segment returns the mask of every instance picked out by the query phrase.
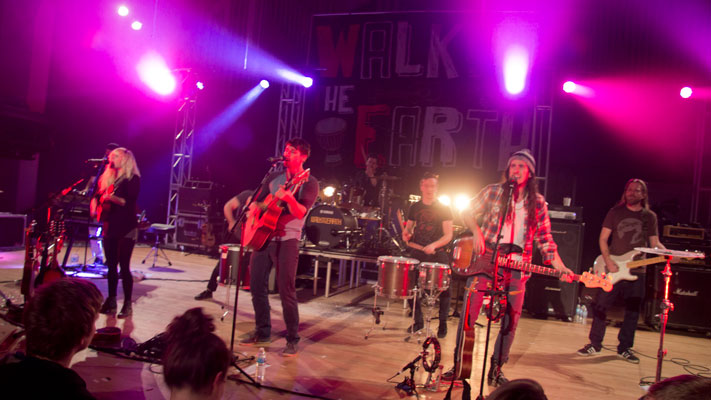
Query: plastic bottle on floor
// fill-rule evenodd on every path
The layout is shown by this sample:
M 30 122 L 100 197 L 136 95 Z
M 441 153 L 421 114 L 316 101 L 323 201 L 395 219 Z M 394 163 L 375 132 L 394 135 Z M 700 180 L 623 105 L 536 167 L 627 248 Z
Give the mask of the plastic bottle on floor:
M 264 348 L 260 347 L 257 354 L 256 359 L 256 378 L 257 382 L 262 383 L 264 379 L 265 375 L 266 365 L 266 352 Z

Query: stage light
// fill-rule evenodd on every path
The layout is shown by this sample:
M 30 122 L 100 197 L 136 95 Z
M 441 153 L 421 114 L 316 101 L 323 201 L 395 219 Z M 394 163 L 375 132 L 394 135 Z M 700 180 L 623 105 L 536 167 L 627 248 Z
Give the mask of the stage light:
M 259 84 L 259 86 L 265 89 L 269 88 L 270 84 L 269 81 L 265 80 L 261 80 Z
M 160 55 L 152 52 L 145 55 L 141 58 L 136 68 L 140 78 L 147 86 L 157 93 L 164 96 L 172 93 L 175 89 L 177 85 L 176 80 Z
M 131 27 L 132 29 L 137 31 L 142 29 L 142 23 L 139 21 L 133 21 L 131 25 Z
M 572 93 L 574 92 L 576 88 L 576 84 L 574 82 L 570 81 L 566 81 L 563 85 L 563 91 L 567 93 Z
M 518 95 L 525 89 L 529 63 L 528 51 L 521 46 L 513 46 L 508 49 L 504 58 L 504 83 L 507 92 L 512 95 Z
M 302 80 L 302 85 L 306 88 L 310 88 L 313 84 L 313 79 L 309 77 L 304 77 Z
M 450 196 L 446 195 L 442 195 L 438 197 L 438 201 L 444 205 L 446 206 L 450 206 L 451 202 L 451 200 Z
M 464 194 L 460 194 L 455 197 L 454 204 L 456 209 L 460 211 L 464 210 L 468 208 L 469 208 L 470 202 L 470 198 L 468 195 Z
M 324 196 L 328 198 L 332 197 L 335 193 L 336 189 L 334 186 L 329 186 L 331 185 L 324 187 L 323 192 Z
M 690 97 L 693 93 L 692 89 L 690 87 L 686 86 L 681 89 L 680 94 L 681 97 L 686 99 Z
M 199 81 L 196 82 L 196 86 L 199 90 L 203 90 L 204 89 L 204 85 L 203 82 Z
M 129 12 L 129 11 L 128 7 L 124 5 L 120 5 L 117 10 L 118 15 L 122 17 L 124 17 L 128 16 Z

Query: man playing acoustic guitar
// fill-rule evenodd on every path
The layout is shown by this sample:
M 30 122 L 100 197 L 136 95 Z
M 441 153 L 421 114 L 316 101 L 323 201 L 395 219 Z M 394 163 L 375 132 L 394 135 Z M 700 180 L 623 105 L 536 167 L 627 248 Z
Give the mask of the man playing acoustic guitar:
M 536 161 L 528 149 L 523 149 L 512 154 L 508 161 L 505 177 L 506 181 L 513 183 L 512 199 L 507 216 L 503 216 L 507 183 L 493 184 L 486 187 L 472 200 L 470 212 L 462 214 L 464 221 L 473 233 L 473 248 L 474 256 L 484 254 L 487 248 L 491 248 L 495 245 L 501 219 L 504 218 L 500 244 L 513 244 L 524 250 L 521 254 L 512 253 L 509 258 L 530 262 L 532 256 L 534 240 L 542 254 L 544 262 L 563 272 L 559 279 L 569 282 L 572 272 L 566 267 L 558 254 L 556 245 L 551 234 L 550 223 L 545 199 L 538 191 L 535 176 Z M 501 287 L 509 293 L 500 328 L 491 359 L 491 364 L 487 377 L 488 384 L 493 387 L 507 382 L 500 367 L 507 362 L 524 301 L 525 283 L 529 275 L 520 271 L 501 268 Z M 469 278 L 466 286 L 475 289 L 464 302 L 455 351 L 455 369 L 445 374 L 445 378 L 466 379 L 470 376 L 457 376 L 458 371 L 471 371 L 471 365 L 461 369 L 462 351 L 470 351 L 473 349 L 462 349 L 463 326 L 467 317 L 467 326 L 473 326 L 477 318 L 485 295 L 484 291 L 489 289 L 493 281 L 487 274 L 476 274 Z
M 639 179 L 632 179 L 627 182 L 621 200 L 608 213 L 605 217 L 599 239 L 599 246 L 608 272 L 616 273 L 620 267 L 611 257 L 632 251 L 636 247 L 649 247 L 666 248 L 659 240 L 656 214 L 650 210 L 646 183 Z M 639 358 L 632 353 L 632 348 L 641 306 L 645 293 L 645 277 L 643 269 L 637 276 L 637 280 L 622 280 L 615 284 L 611 292 L 599 292 L 592 306 L 593 320 L 589 335 L 590 343 L 577 351 L 577 355 L 588 356 L 600 353 L 606 328 L 606 312 L 619 295 L 623 296 L 625 303 L 624 319 L 618 335 L 619 342 L 617 350 L 619 356 L 630 363 L 639 363 Z
M 247 221 L 244 227 L 243 245 L 250 246 L 250 241 L 247 237 L 247 230 L 256 225 L 252 222 L 263 210 L 265 200 L 278 199 L 279 206 L 283 209 L 279 215 L 274 230 L 269 235 L 266 243 L 253 251 L 250 262 L 250 287 L 255 315 L 256 330 L 240 343 L 261 346 L 271 343 L 271 328 L 270 307 L 268 297 L 268 280 L 271 267 L 277 267 L 277 285 L 282 305 L 282 311 L 287 330 L 287 344 L 282 353 L 283 357 L 297 355 L 299 314 L 295 286 L 296 272 L 298 264 L 299 242 L 302 230 L 308 211 L 315 201 L 318 193 L 318 181 L 310 175 L 301 185 L 293 185 L 292 180 L 296 177 L 305 177 L 308 172 L 304 170 L 303 164 L 310 155 L 310 144 L 302 139 L 296 138 L 287 141 L 283 155 L 285 171 L 271 175 L 257 193 L 256 202 L 251 204 Z

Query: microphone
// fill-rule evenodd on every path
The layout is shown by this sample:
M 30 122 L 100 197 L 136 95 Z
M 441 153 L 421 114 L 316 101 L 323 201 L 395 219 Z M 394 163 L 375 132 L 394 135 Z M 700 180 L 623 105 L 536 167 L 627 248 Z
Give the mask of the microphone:
M 281 162 L 285 161 L 285 158 L 283 157 L 268 157 L 267 160 L 268 162 L 273 163 Z
M 400 372 L 403 372 L 407 370 L 408 369 L 413 368 L 415 367 L 417 362 L 422 358 L 422 355 L 418 355 L 416 358 L 404 367 L 402 369 Z
M 99 164 L 104 163 L 108 161 L 107 158 L 103 158 L 99 159 L 88 159 L 84 162 L 87 164 Z

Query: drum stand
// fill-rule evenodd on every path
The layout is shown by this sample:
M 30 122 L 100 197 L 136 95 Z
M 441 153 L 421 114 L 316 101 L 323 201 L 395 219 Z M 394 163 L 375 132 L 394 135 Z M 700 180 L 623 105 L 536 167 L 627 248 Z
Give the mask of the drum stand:
M 365 336 L 365 340 L 367 340 L 371 333 L 375 329 L 375 325 L 380 324 L 380 318 L 384 313 L 377 305 L 377 299 L 380 293 L 382 293 L 382 287 L 376 283 L 373 287 L 374 289 L 374 301 L 372 310 L 373 318 L 373 322 L 370 329 L 366 332 Z M 413 299 L 412 328 L 415 324 L 415 318 L 414 307 L 417 303 L 417 295 L 418 289 L 415 287 L 414 289 L 410 290 L 411 296 L 406 297 L 405 300 L 411 298 Z M 408 342 L 414 332 L 411 332 L 405 340 Z M 387 325 L 384 322 L 382 329 L 385 330 Z
M 443 291 L 439 288 L 434 290 L 428 290 L 422 289 L 423 295 L 421 295 L 422 300 L 421 305 L 425 309 L 423 310 L 424 324 L 425 322 L 424 333 L 426 338 L 435 337 L 430 327 L 432 315 L 436 301 Z M 413 332 L 404 340 L 408 342 L 413 334 L 418 334 L 418 344 L 422 342 L 422 330 L 415 332 Z M 414 326 L 414 320 L 416 303 L 413 301 L 413 328 Z M 421 291 L 416 288 L 415 287 L 415 291 Z

